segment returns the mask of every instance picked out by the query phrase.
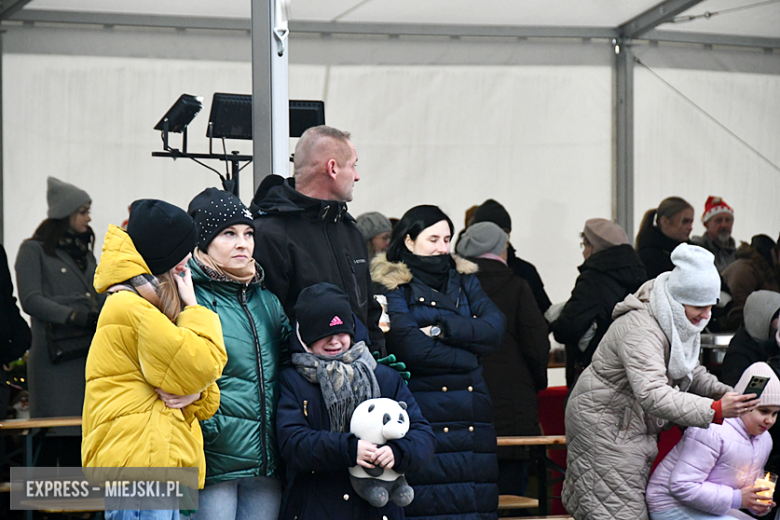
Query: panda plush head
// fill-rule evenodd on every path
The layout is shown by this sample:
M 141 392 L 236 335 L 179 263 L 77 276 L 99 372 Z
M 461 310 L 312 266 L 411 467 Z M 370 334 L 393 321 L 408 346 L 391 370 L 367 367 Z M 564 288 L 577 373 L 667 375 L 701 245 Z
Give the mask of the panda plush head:
M 409 429 L 409 419 L 406 409 L 406 403 L 384 398 L 366 400 L 358 406 L 353 413 L 350 425 L 350 431 L 360 439 L 370 442 L 378 446 L 384 445 L 388 440 L 399 439 L 405 436 Z

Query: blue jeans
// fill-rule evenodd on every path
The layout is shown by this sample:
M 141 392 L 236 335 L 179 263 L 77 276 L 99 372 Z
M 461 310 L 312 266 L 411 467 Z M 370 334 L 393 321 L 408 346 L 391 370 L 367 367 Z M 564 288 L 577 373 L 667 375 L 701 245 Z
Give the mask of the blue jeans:
M 726 515 L 714 515 L 702 511 L 682 506 L 661 512 L 649 512 L 651 520 L 734 520 L 734 518 L 750 518 L 746 514 L 731 509 Z M 734 512 L 734 516 L 732 516 L 731 512 Z
M 179 510 L 105 510 L 105 520 L 180 520 L 180 515 Z
M 280 481 L 270 477 L 253 477 L 249 478 L 241 478 L 217 484 L 207 486 L 199 492 L 198 499 L 199 508 L 196 514 L 191 517 L 192 520 L 277 520 L 279 514 L 282 496 L 282 485 Z

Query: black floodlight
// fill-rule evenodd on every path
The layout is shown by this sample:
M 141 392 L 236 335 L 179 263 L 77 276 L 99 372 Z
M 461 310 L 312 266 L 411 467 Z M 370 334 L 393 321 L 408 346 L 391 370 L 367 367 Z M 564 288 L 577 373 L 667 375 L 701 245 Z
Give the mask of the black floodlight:
M 186 94 L 182 94 L 179 98 L 157 124 L 153 129 L 175 133 L 180 133 L 184 131 L 188 125 L 201 110 L 203 98 Z M 166 126 L 166 119 L 167 121 L 167 129 Z
M 252 95 L 215 93 L 213 97 L 207 136 L 211 138 L 252 139 Z M 305 130 L 311 127 L 325 124 L 324 101 L 311 101 L 289 100 L 289 115 L 290 137 L 300 137 Z
M 207 130 L 207 137 L 252 140 L 252 95 L 217 93 L 213 95 L 209 124 Z
M 324 101 L 309 101 L 289 100 L 289 115 L 290 137 L 300 137 L 308 128 L 325 124 Z

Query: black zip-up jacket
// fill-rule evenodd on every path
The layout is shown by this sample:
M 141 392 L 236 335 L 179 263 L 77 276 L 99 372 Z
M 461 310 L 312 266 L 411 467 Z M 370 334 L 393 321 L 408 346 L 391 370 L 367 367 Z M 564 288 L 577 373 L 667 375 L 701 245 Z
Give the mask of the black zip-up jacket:
M 252 204 L 256 232 L 254 256 L 265 271 L 265 284 L 279 298 L 291 323 L 295 323 L 294 306 L 302 289 L 320 282 L 328 282 L 340 287 L 349 297 L 353 312 L 358 319 L 355 341 L 365 340 L 372 350 L 385 354 L 384 336 L 378 326 L 382 308 L 374 298 L 365 240 L 357 227 L 344 202 L 315 199 L 303 195 L 294 188 L 293 179 L 287 179 L 263 193 L 259 189 Z
M 559 317 L 549 326 L 556 340 L 566 346 L 566 374 L 568 387 L 573 387 L 578 371 L 590 364 L 592 356 L 601 340 L 612 322 L 612 313 L 615 305 L 623 300 L 629 294 L 635 292 L 647 280 L 647 276 L 633 247 L 626 244 L 611 247 L 593 254 L 578 268 L 581 274 L 577 279 L 570 298 L 564 306 Z M 578 343 L 595 320 L 597 324 L 597 329 L 585 352 L 579 351 Z

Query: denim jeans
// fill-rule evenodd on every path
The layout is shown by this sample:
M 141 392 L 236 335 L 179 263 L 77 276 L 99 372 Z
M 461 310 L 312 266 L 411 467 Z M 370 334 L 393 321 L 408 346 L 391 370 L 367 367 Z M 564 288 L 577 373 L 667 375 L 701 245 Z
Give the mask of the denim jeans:
M 242 478 L 207 486 L 199 492 L 198 499 L 199 508 L 196 514 L 192 516 L 192 520 L 277 520 L 280 508 L 282 496 L 282 485 L 280 481 L 269 477 L 253 477 L 251 478 Z
M 650 512 L 650 516 L 651 520 L 722 520 L 747 519 L 752 518 L 737 510 L 731 510 L 725 515 L 714 515 L 698 510 L 681 506 L 681 507 L 668 510 L 661 512 Z
M 179 520 L 180 516 L 179 510 L 105 510 L 105 520 Z

